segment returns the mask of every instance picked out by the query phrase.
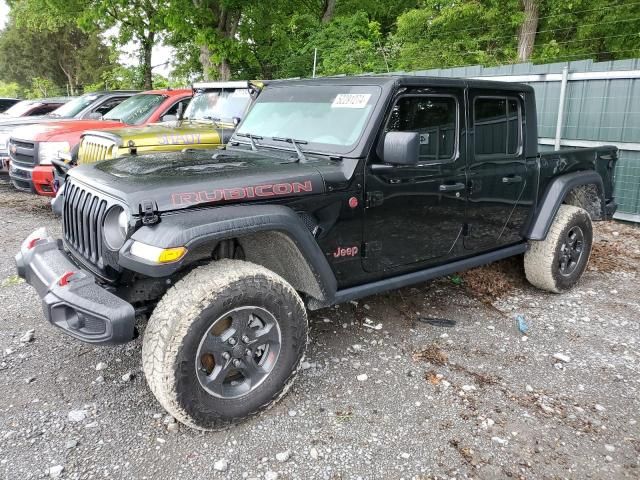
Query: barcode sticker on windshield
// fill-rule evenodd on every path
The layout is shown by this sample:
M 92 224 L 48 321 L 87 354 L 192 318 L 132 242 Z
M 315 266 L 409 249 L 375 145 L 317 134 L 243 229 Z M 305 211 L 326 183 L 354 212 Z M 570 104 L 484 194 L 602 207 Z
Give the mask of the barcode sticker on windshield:
M 248 89 L 237 89 L 233 92 L 233 96 L 236 97 L 248 97 L 250 96 L 249 91 Z
M 359 108 L 357 109 L 365 108 L 372 94 L 338 94 L 335 98 L 332 104 L 332 108 Z

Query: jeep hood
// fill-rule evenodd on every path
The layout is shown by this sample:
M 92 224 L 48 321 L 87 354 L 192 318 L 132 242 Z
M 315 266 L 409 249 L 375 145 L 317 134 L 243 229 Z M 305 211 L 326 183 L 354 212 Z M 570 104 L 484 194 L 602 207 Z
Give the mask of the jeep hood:
M 81 183 L 90 189 L 97 189 L 126 203 L 134 214 L 139 213 L 141 205 L 151 202 L 158 213 L 197 206 L 255 202 L 323 193 L 326 187 L 319 169 L 334 169 L 330 160 L 318 160 L 302 163 L 293 160 L 287 152 L 279 152 L 278 156 L 249 151 L 231 152 L 224 150 L 192 150 L 184 152 L 165 153 L 122 158 L 104 161 L 93 165 L 82 165 L 70 170 L 69 175 L 73 183 Z
M 212 123 L 202 122 L 169 122 L 153 124 L 140 128 L 131 127 L 85 132 L 84 137 L 95 136 L 111 139 L 120 147 L 127 147 L 132 140 L 137 148 L 152 147 L 162 147 L 168 145 L 222 145 L 221 138 L 228 140 L 234 132 L 234 126 L 225 124 L 220 126 L 225 128 L 217 128 Z

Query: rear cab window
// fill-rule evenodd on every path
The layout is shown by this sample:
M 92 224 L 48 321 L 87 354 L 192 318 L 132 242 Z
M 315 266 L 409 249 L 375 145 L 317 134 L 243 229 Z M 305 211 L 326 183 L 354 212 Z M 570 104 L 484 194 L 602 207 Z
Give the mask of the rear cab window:
M 489 156 L 516 156 L 520 153 L 522 145 L 522 112 L 520 100 L 516 97 L 502 96 L 477 96 L 474 101 L 473 115 L 474 125 L 474 149 L 476 157 Z

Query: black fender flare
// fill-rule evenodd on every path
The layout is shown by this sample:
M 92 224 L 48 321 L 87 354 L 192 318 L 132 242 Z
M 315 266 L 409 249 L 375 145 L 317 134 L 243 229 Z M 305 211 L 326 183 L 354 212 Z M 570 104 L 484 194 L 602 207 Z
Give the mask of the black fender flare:
M 579 171 L 561 175 L 552 180 L 546 189 L 525 237 L 531 240 L 544 240 L 559 209 L 567 194 L 573 189 L 578 186 L 585 185 L 595 185 L 601 198 L 601 207 L 604 213 L 605 202 L 603 181 L 601 176 L 595 171 Z
M 299 259 L 311 272 L 313 279 L 307 277 L 302 281 L 316 281 L 308 290 L 312 290 L 311 295 L 319 300 L 326 301 L 333 298 L 337 289 L 337 280 L 315 238 L 298 215 L 290 208 L 280 205 L 240 205 L 176 212 L 162 215 L 159 223 L 140 227 L 127 241 L 120 251 L 118 263 L 124 268 L 155 278 L 169 277 L 192 262 L 197 252 L 211 251 L 219 241 L 232 238 L 240 239 L 263 233 L 274 233 L 282 235 L 293 243 L 301 255 Z M 130 254 L 129 249 L 134 241 L 161 248 L 185 246 L 189 252 L 180 261 L 166 264 L 152 264 Z M 283 264 L 281 256 L 280 266 L 288 262 L 292 271 L 276 272 L 288 280 L 287 276 L 294 270 L 295 258 L 287 258 Z M 274 251 L 274 258 L 286 250 L 287 245 L 279 244 L 275 238 L 274 248 L 282 248 L 278 251 Z

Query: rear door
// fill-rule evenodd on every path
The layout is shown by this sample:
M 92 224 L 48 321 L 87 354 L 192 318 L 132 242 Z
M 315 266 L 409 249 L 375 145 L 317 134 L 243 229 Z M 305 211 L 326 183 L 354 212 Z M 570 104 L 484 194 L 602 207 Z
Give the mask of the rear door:
M 524 105 L 517 92 L 480 89 L 469 89 L 470 120 L 472 124 L 470 135 L 468 158 L 468 169 L 469 189 L 466 221 L 468 230 L 464 240 L 465 248 L 472 250 L 481 250 L 521 241 L 521 232 L 530 206 L 522 199 L 527 185 L 527 171 L 523 141 Z
M 89 118 L 92 113 L 97 113 L 103 116 L 111 110 L 117 106 L 130 96 L 114 96 L 106 99 L 85 115 L 85 118 Z
M 396 98 L 384 125 L 384 130 L 380 136 L 382 143 L 386 132 L 393 131 L 418 132 L 420 136 L 420 150 L 416 165 L 387 165 L 381 160 L 382 149 L 378 148 L 367 168 L 365 179 L 367 199 L 364 227 L 364 250 L 363 267 L 368 271 L 378 271 L 413 265 L 447 256 L 452 250 L 463 229 L 466 196 L 465 155 L 464 126 L 464 88 L 448 88 L 410 89 Z

